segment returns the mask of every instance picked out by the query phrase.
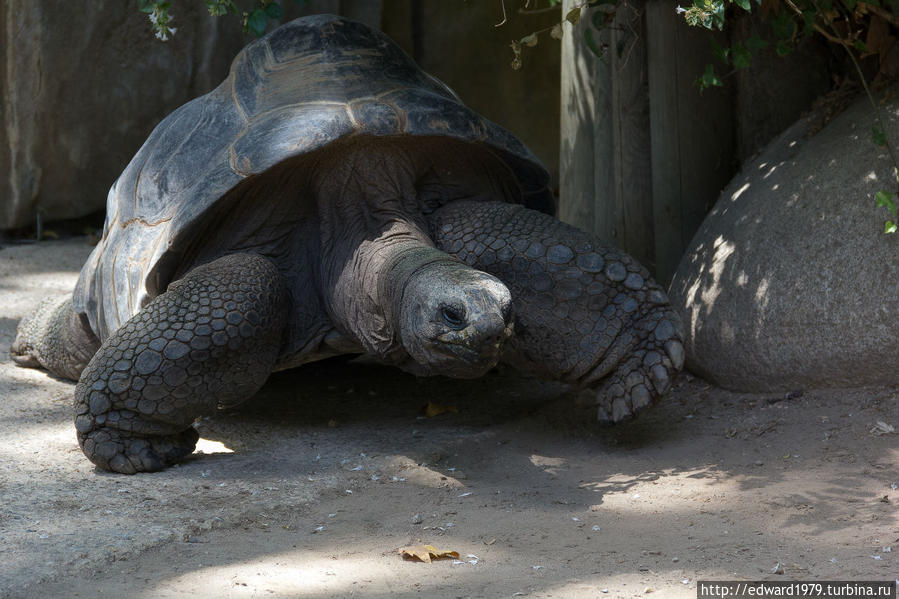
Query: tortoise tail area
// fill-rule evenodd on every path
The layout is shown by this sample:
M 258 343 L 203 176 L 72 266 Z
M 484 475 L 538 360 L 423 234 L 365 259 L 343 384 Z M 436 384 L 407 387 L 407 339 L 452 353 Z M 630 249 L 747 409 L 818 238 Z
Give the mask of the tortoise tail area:
M 77 381 L 90 359 L 100 346 L 99 341 L 90 328 L 84 316 L 73 311 L 71 294 L 63 296 L 53 296 L 46 298 L 39 303 L 33 312 L 21 321 L 10 349 L 12 360 L 23 367 L 42 368 L 59 377 Z

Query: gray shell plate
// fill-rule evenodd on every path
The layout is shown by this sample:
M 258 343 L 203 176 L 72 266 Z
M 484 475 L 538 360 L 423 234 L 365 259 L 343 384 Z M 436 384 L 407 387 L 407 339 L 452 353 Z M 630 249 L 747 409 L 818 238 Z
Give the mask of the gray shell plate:
M 76 311 L 86 314 L 95 333 L 103 340 L 167 287 L 171 273 L 156 268 L 167 254 L 178 251 L 183 234 L 191 229 L 215 202 L 247 177 L 259 174 L 285 160 L 314 151 L 338 139 L 356 135 L 413 135 L 446 136 L 493 147 L 519 177 L 523 204 L 550 213 L 553 208 L 546 170 L 520 141 L 504 129 L 469 110 L 447 86 L 422 70 L 386 36 L 361 24 L 331 15 L 316 15 L 291 21 L 245 47 L 233 61 L 229 75 L 215 90 L 178 108 L 158 125 L 109 191 L 103 237 L 82 269 L 72 300 Z

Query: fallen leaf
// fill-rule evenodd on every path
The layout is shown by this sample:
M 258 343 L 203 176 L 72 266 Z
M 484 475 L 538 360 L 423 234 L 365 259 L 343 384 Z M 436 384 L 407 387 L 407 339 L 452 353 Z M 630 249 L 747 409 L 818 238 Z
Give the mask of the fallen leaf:
M 446 413 L 458 413 L 458 409 L 454 406 L 447 406 L 429 401 L 427 405 L 423 409 L 423 413 L 428 419 Z
M 432 559 L 441 559 L 450 557 L 455 558 L 459 558 L 459 553 L 455 551 L 438 550 L 434 545 L 418 545 L 405 547 L 398 549 L 398 553 L 400 553 L 404 559 L 417 560 L 427 563 L 431 563 Z

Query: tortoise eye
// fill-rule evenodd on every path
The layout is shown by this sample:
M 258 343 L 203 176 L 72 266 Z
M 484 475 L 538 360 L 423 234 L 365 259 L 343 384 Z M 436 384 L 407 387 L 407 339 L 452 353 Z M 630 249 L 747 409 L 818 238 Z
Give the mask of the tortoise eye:
M 442 306 L 440 309 L 440 315 L 444 323 L 451 328 L 458 330 L 464 328 L 465 324 L 464 314 L 458 309 L 448 306 Z

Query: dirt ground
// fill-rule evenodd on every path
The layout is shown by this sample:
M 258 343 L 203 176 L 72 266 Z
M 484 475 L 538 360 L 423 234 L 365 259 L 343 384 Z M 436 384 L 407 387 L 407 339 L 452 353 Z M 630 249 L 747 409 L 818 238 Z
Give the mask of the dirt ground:
M 128 477 L 99 472 L 82 456 L 75 440 L 69 401 L 74 385 L 9 363 L 8 347 L 19 319 L 40 296 L 70 291 L 90 246 L 81 238 L 0 248 L 0 549 L 0 596 L 5 597 L 486 597 L 695 597 L 697 580 L 895 580 L 899 571 L 899 442 L 888 426 L 899 426 L 899 389 L 799 390 L 789 394 L 749 395 L 727 392 L 685 375 L 659 406 L 630 425 L 598 429 L 583 394 L 506 371 L 476 381 L 421 379 L 365 363 L 330 362 L 274 376 L 259 396 L 236 410 L 200 422 L 203 452 L 165 472 Z M 459 552 L 459 558 L 423 563 L 402 560 L 396 549 L 419 543 Z M 433 417 L 421 415 L 427 403 L 455 409 Z

